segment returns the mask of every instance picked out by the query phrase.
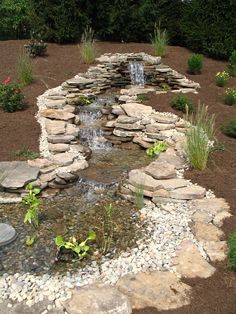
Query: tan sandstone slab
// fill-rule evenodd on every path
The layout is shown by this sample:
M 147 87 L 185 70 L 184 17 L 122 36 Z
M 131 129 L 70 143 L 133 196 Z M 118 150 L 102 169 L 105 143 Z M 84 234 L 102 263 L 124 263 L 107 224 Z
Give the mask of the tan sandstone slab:
M 72 292 L 72 298 L 64 303 L 64 307 L 68 314 L 122 314 L 131 314 L 132 310 L 131 305 L 127 297 L 119 291 L 114 287 L 110 286 L 105 286 L 92 285 L 81 288 L 78 288 Z
M 76 116 L 73 113 L 62 110 L 51 109 L 47 109 L 39 112 L 39 115 L 42 117 L 48 118 L 52 119 L 61 120 L 67 121 L 72 119 Z
M 55 155 L 51 157 L 51 160 L 55 163 L 62 166 L 66 166 L 71 164 L 78 155 L 76 153 L 72 153 L 67 152 L 63 153 L 60 153 Z
M 133 117 L 138 117 L 138 118 L 146 115 L 150 115 L 151 114 L 153 110 L 151 106 L 147 106 L 137 103 L 127 103 L 122 105 L 121 106 L 124 111 L 125 111 L 128 116 Z
M 150 165 L 145 168 L 145 172 L 153 177 L 153 178 L 158 179 L 168 179 L 176 177 L 176 173 L 175 166 L 166 162 L 161 162 L 155 161 L 157 162 L 152 162 Z
M 184 167 L 185 163 L 185 161 L 180 157 L 176 155 L 170 153 L 164 152 L 166 153 L 161 153 L 158 158 L 158 161 L 161 162 L 166 162 L 175 166 L 176 169 L 180 169 Z
M 218 228 L 212 224 L 209 224 L 201 222 L 196 222 L 198 223 L 195 223 L 192 229 L 198 241 L 220 241 L 221 239 L 224 235 L 223 231 Z
M 212 266 L 203 258 L 198 249 L 197 246 L 190 241 L 188 240 L 184 240 L 181 244 L 179 249 L 176 254 L 176 257 L 173 258 L 173 263 L 175 266 L 177 273 L 178 273 L 183 277 L 193 278 L 197 277 L 206 278 L 210 277 L 215 271 L 215 268 Z
M 47 119 L 46 122 L 45 127 L 46 125 L 46 130 L 49 135 L 56 135 L 63 134 L 65 133 L 65 129 L 66 125 L 64 121 L 60 121 Z
M 217 242 L 213 241 L 210 241 L 202 243 L 205 250 L 207 254 L 212 262 L 221 261 L 222 261 L 226 258 L 227 254 L 227 242 L 225 241 L 219 241 Z
M 154 123 L 152 124 L 146 125 L 146 129 L 148 133 L 158 133 L 160 131 L 173 129 L 174 127 L 174 125 L 172 124 L 158 123 Z
M 129 173 L 129 177 L 128 180 L 132 185 L 136 187 L 140 187 L 144 189 L 145 190 L 152 191 L 152 192 L 161 188 L 161 186 L 159 182 L 149 175 L 144 172 L 144 171 L 137 169 L 133 170 L 132 169 Z
M 183 199 L 187 200 L 196 199 L 200 199 L 204 197 L 206 192 L 206 189 L 200 186 L 195 185 L 191 185 L 191 186 L 180 188 L 173 190 L 170 193 L 170 197 L 176 199 Z
M 145 273 L 139 273 L 135 275 L 127 275 L 123 277 L 118 281 L 117 286 L 119 290 L 128 296 L 132 304 L 133 308 L 139 309 L 147 307 L 154 307 L 160 310 L 165 310 L 178 308 L 184 305 L 189 304 L 190 300 L 190 294 L 191 288 L 187 285 L 181 282 L 173 273 L 156 271 L 157 272 Z
M 189 183 L 190 182 L 184 179 L 178 178 L 172 178 L 170 179 L 162 180 L 158 180 L 158 181 L 162 188 L 170 191 L 173 190 L 180 188 L 186 187 Z
M 229 211 L 230 208 L 228 204 L 225 199 L 221 198 L 208 198 L 210 199 L 196 200 L 192 202 L 192 207 L 196 210 L 200 210 L 208 212 L 211 214 L 215 214 L 222 211 Z

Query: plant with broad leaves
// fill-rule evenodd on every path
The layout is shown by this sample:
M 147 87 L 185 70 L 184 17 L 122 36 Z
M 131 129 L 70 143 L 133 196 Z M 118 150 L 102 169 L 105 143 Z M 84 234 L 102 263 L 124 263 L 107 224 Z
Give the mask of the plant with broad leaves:
M 29 207 L 27 210 L 27 211 L 24 218 L 24 223 L 28 223 L 34 227 L 34 228 L 38 228 L 39 222 L 38 214 L 39 206 L 40 203 L 38 197 L 37 199 L 37 195 L 40 193 L 40 189 L 36 187 L 32 187 L 34 186 L 30 183 L 29 183 L 26 188 L 27 192 L 28 190 L 28 195 L 25 196 L 22 200 L 23 204 L 28 205 Z
M 70 236 L 69 241 L 65 241 L 64 237 L 60 235 L 57 236 L 54 240 L 57 247 L 58 253 L 62 247 L 66 249 L 71 250 L 77 254 L 78 256 L 82 258 L 86 256 L 88 251 L 89 251 L 90 247 L 87 243 L 89 240 L 92 241 L 96 240 L 96 234 L 94 231 L 90 231 L 87 238 L 83 241 L 80 243 L 79 244 L 75 237 L 71 237 Z
M 169 145 L 165 142 L 157 142 L 155 143 L 151 146 L 151 147 L 146 150 L 146 154 L 151 157 L 158 156 L 161 152 L 165 152 L 167 150 L 168 146 Z

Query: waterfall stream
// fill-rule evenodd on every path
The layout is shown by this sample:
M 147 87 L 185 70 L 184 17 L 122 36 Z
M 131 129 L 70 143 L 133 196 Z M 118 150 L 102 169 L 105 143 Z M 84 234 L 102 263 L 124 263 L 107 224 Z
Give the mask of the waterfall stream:
M 136 62 L 130 62 L 129 65 L 129 69 L 131 81 L 131 84 L 135 86 L 139 86 L 143 87 L 145 83 L 144 74 L 144 65 L 142 63 Z

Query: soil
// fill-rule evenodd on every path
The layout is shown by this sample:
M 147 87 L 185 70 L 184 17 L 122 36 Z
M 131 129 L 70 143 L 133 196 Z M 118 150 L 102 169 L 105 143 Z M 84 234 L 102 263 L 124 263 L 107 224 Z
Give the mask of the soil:
M 214 78 L 216 73 L 226 69 L 227 63 L 222 61 L 218 61 L 204 57 L 204 65 L 201 75 L 189 75 L 186 71 L 186 61 L 191 52 L 185 48 L 169 46 L 167 51 L 167 55 L 163 58 L 163 62 L 193 80 L 200 83 L 201 87 L 198 94 L 187 94 L 196 104 L 200 101 L 208 105 L 210 113 L 216 113 L 217 141 L 224 146 L 223 150 L 212 153 L 209 160 L 207 169 L 201 172 L 191 169 L 184 176 L 213 191 L 219 197 L 223 197 L 229 202 L 233 216 L 225 222 L 223 228 L 226 240 L 236 225 L 235 213 L 236 209 L 236 140 L 223 135 L 220 130 L 221 126 L 231 119 L 236 119 L 236 106 L 225 106 L 222 100 L 224 89 L 214 85 Z M 47 89 L 57 86 L 77 73 L 86 71 L 88 67 L 82 62 L 77 45 L 64 45 L 48 44 L 48 56 L 33 59 L 35 80 L 31 85 L 23 89 L 26 100 L 26 106 L 24 110 L 14 113 L 7 113 L 0 110 L 0 160 L 16 160 L 15 152 L 24 148 L 38 152 L 38 139 L 41 132 L 34 115 L 37 111 L 36 98 Z M 231 314 L 236 313 L 236 273 L 227 269 L 227 261 L 214 265 L 217 269 L 214 275 L 207 279 L 186 280 L 186 282 L 193 287 L 192 300 L 190 305 L 171 311 L 159 311 L 149 308 L 133 311 L 133 314 L 153 314 L 157 313 L 174 314 L 214 314 Z M 0 55 L 1 61 L 0 82 L 9 76 L 16 81 L 17 59 L 26 41 L 5 41 L 0 43 Z M 151 46 L 147 44 L 141 44 L 133 43 L 127 44 L 103 42 L 97 42 L 97 56 L 106 52 L 145 52 L 151 54 Z M 171 109 L 169 102 L 175 96 L 170 93 L 163 95 L 149 94 L 149 100 L 145 103 L 160 111 L 169 111 L 179 113 Z M 232 78 L 228 86 L 236 87 L 236 78 Z

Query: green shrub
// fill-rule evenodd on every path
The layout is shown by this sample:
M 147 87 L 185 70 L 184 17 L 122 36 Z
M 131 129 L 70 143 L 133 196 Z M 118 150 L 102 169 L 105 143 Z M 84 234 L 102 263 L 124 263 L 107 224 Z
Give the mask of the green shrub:
M 160 27 L 160 21 L 158 27 L 155 23 L 154 31 L 153 35 L 151 37 L 151 42 L 155 56 L 164 56 L 166 52 L 166 48 L 168 43 L 168 37 L 166 29 L 165 29 L 162 31 Z
M 222 127 L 222 132 L 226 135 L 231 137 L 236 138 L 236 119 L 232 119 L 234 120 L 230 120 L 226 125 Z
M 94 32 L 91 27 L 86 27 L 86 28 L 82 36 L 80 47 L 80 50 L 83 61 L 87 64 L 90 64 L 94 62 L 95 58 L 95 49 L 94 36 Z
M 215 81 L 216 85 L 220 87 L 224 87 L 228 82 L 230 78 L 230 76 L 228 72 L 222 71 L 224 72 L 218 72 L 215 77 Z
M 232 270 L 236 270 L 236 230 L 234 230 L 231 235 L 228 242 L 229 247 L 228 256 L 229 262 L 229 266 Z
M 23 101 L 24 97 L 18 84 L 14 83 L 10 81 L 10 77 L 4 81 L 4 82 L 0 84 L 0 105 L 5 111 L 9 112 L 13 112 L 22 109 L 23 105 Z
M 236 76 L 236 50 L 234 50 L 231 55 L 229 59 L 228 70 L 229 68 L 229 74 L 232 76 Z
M 19 56 L 18 60 L 17 69 L 18 79 L 24 87 L 32 83 L 33 81 L 33 66 L 31 61 L 29 58 L 29 57 L 24 54 L 23 54 Z
M 43 56 L 46 54 L 47 48 L 47 44 L 42 40 L 40 35 L 32 33 L 31 36 L 32 37 L 28 44 L 24 45 L 26 52 L 29 57 L 34 58 L 38 56 Z
M 187 96 L 183 95 L 177 95 L 171 102 L 171 106 L 172 108 L 183 112 L 186 113 L 187 109 L 189 113 L 193 112 L 193 105 L 192 103 Z
M 235 37 L 236 29 L 235 17 L 236 7 L 236 1 L 230 0 L 192 0 L 190 1 L 183 1 L 183 10 L 180 23 L 181 32 L 184 38 L 185 44 L 188 48 L 193 50 L 215 58 L 228 58 L 232 51 L 232 49 L 236 49 L 236 35 Z
M 226 89 L 224 97 L 224 103 L 227 105 L 235 105 L 236 103 L 236 89 L 234 88 L 229 88 L 227 89 Z
M 200 54 L 192 54 L 188 59 L 188 72 L 191 74 L 197 74 L 201 73 L 201 71 L 203 63 L 203 56 Z
M 206 168 L 209 155 L 212 149 L 215 130 L 215 115 L 208 115 L 208 107 L 204 105 L 200 106 L 199 104 L 197 111 L 195 115 L 188 116 L 188 112 L 186 118 L 191 123 L 188 127 L 186 134 L 186 140 L 185 151 L 187 156 L 193 167 L 199 170 L 202 170 Z

